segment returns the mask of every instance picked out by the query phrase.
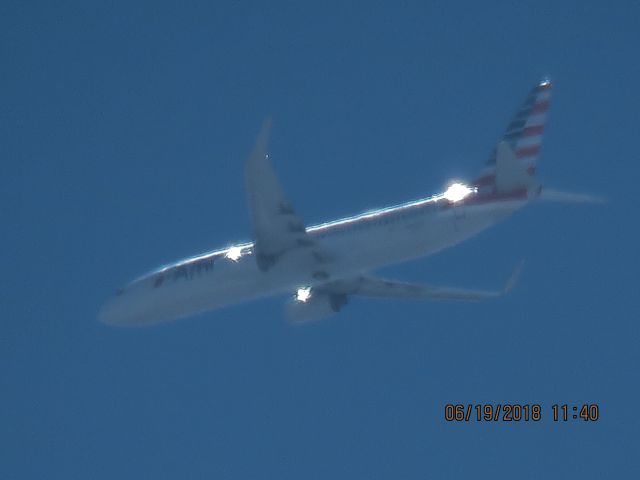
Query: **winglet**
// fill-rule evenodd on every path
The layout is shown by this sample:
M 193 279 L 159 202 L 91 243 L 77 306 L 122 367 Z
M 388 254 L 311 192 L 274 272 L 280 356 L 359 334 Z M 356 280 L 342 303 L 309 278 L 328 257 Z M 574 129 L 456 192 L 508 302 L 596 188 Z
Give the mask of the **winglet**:
M 504 288 L 502 293 L 505 294 L 509 293 L 513 289 L 517 283 L 525 263 L 523 259 L 516 267 L 509 278 Z

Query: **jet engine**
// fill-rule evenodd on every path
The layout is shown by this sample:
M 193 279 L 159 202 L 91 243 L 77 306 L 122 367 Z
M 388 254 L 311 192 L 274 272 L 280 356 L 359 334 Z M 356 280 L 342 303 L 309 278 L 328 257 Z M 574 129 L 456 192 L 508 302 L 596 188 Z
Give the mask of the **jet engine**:
M 298 324 L 311 322 L 320 320 L 336 313 L 347 303 L 347 296 L 343 294 L 337 294 L 322 292 L 317 292 L 310 289 L 299 289 L 295 297 L 286 305 L 286 314 L 288 319 L 291 323 Z

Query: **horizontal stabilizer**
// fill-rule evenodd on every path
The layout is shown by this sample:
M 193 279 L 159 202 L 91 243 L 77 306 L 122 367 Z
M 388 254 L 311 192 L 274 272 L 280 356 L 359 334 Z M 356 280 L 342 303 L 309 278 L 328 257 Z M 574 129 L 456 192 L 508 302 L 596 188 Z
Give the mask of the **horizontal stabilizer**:
M 553 190 L 544 188 L 539 195 L 538 198 L 542 200 L 566 203 L 587 204 L 601 204 L 606 203 L 607 200 L 601 197 L 592 195 Z

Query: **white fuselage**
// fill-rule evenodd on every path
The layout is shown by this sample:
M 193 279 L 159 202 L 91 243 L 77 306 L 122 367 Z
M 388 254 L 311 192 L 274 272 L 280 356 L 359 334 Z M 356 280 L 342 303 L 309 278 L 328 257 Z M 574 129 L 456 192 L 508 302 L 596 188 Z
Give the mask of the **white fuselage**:
M 168 321 L 265 296 L 287 293 L 293 295 L 297 289 L 349 277 L 392 264 L 431 254 L 460 242 L 507 217 L 528 202 L 526 192 L 513 195 L 490 195 L 474 193 L 462 202 L 454 204 L 440 195 L 394 207 L 377 210 L 307 228 L 308 234 L 320 245 L 328 258 L 324 267 L 330 279 L 315 280 L 312 275 L 313 269 L 308 255 L 302 249 L 284 254 L 273 267 L 264 272 L 258 268 L 251 243 L 246 243 L 182 260 L 153 272 L 131 283 L 103 306 L 99 316 L 104 323 L 124 325 L 141 325 Z

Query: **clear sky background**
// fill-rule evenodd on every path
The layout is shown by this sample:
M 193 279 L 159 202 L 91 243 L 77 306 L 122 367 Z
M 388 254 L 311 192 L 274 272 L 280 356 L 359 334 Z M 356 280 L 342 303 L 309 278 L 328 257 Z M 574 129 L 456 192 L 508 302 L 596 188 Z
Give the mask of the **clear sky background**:
M 0 3 L 0 166 L 1 232 L 0 321 L 0 479 L 139 478 L 600 478 L 639 475 L 639 328 L 637 192 L 640 157 L 638 153 L 640 9 L 637 2 L 4 2 Z M 294 329 L 282 319 L 283 297 L 264 300 L 149 329 L 113 329 L 96 321 L 97 309 L 116 287 L 160 264 L 250 237 L 242 167 L 264 117 L 274 116 L 272 158 L 290 198 L 305 221 L 313 223 L 435 193 L 454 177 L 470 178 L 477 172 L 530 87 L 546 74 L 556 82 L 538 175 L 550 187 L 601 194 L 611 200 L 605 206 L 537 205 L 462 245 L 432 257 L 384 270 L 387 276 L 447 285 L 490 288 L 501 285 L 520 258 L 528 261 L 519 284 L 507 298 L 478 304 L 355 300 L 339 315 L 320 323 Z M 538 423 L 445 423 L 444 405 L 451 402 L 542 403 L 544 419 Z M 551 404 L 599 403 L 600 421 L 553 423 Z

